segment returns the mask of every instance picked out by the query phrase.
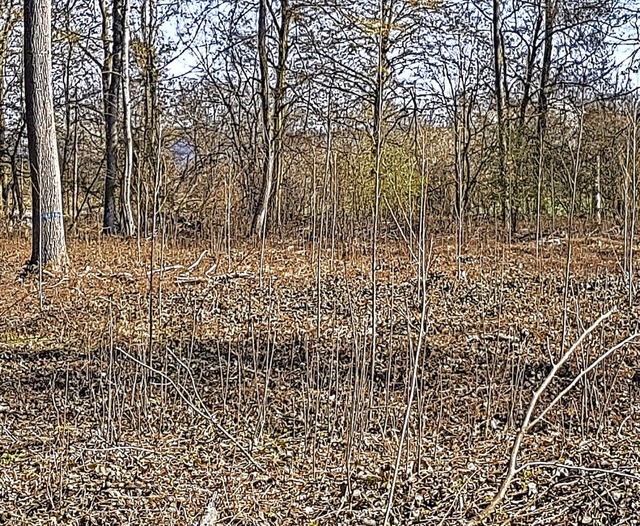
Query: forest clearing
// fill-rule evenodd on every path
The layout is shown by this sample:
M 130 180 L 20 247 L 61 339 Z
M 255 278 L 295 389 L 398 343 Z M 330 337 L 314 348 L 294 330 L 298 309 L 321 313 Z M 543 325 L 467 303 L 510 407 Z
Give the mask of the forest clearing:
M 545 525 L 640 526 L 640 309 L 638 252 L 640 197 L 640 0 L 0 0 L 0 526 L 262 526 Z
M 366 244 L 321 249 L 299 240 L 267 243 L 261 258 L 260 244 L 240 243 L 230 252 L 192 243 L 168 243 L 157 251 L 154 280 L 150 282 L 150 244 L 111 238 L 69 241 L 73 257 L 67 273 L 47 272 L 42 279 L 43 304 L 40 308 L 37 276 L 18 277 L 29 249 L 26 239 L 1 239 L 0 248 L 0 521 L 4 524 L 283 524 L 382 524 L 396 467 L 398 473 L 389 521 L 394 524 L 465 524 L 487 505 L 505 476 L 510 450 L 532 396 L 562 352 L 566 241 L 556 237 L 544 244 L 538 263 L 533 242 L 499 243 L 481 230 L 470 239 L 462 277 L 457 276 L 455 238 L 433 237 L 425 286 L 427 311 L 421 338 L 421 301 L 415 267 L 403 243 L 391 240 L 379 244 L 378 347 L 372 370 L 370 254 Z M 640 377 L 637 345 L 630 344 L 585 376 L 524 439 L 513 484 L 488 524 L 636 524 L 640 513 Z M 604 312 L 618 306 L 619 310 L 595 329 L 561 370 L 539 403 L 539 412 L 589 364 L 615 344 L 637 331 L 638 307 L 625 306 L 626 281 L 620 278 L 617 241 L 608 236 L 574 239 L 565 339 L 571 343 Z M 417 356 L 417 379 L 401 454 L 399 448 Z

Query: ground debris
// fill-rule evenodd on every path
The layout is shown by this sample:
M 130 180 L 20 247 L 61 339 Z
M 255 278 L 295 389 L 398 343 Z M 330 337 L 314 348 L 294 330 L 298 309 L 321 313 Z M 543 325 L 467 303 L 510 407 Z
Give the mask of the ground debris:
M 543 272 L 535 264 L 531 246 L 513 245 L 507 255 L 472 245 L 464 262 L 467 279 L 458 282 L 446 239 L 434 244 L 432 275 L 424 287 L 430 319 L 421 319 L 421 285 L 401 245 L 381 244 L 385 263 L 378 271 L 378 348 L 372 361 L 370 259 L 362 257 L 331 261 L 328 251 L 319 275 L 309 247 L 266 245 L 262 272 L 259 250 L 239 245 L 228 259 L 199 248 L 166 247 L 162 265 L 149 278 L 148 247 L 120 240 L 103 240 L 99 257 L 82 243 L 71 243 L 73 263 L 65 275 L 45 275 L 43 310 L 39 305 L 37 275 L 15 280 L 28 246 L 0 240 L 0 524 L 265 525 L 342 525 L 381 524 L 393 473 L 418 331 L 426 331 L 415 400 L 392 513 L 393 524 L 462 524 L 485 506 L 504 476 L 508 450 L 531 394 L 562 346 L 563 248 L 545 244 Z M 634 346 L 593 373 L 537 427 L 523 446 L 521 469 L 497 519 L 514 524 L 630 524 L 640 513 L 638 350 Z M 568 339 L 617 301 L 621 288 L 614 254 L 594 254 L 586 240 L 575 247 L 572 281 Z M 639 309 L 624 309 L 590 341 L 561 375 L 549 396 L 565 387 L 587 358 L 636 327 Z M 238 443 L 248 449 L 265 472 L 256 469 L 239 450 Z M 208 414 L 227 429 L 234 439 L 221 435 Z M 153 286 L 150 323 L 149 283 Z

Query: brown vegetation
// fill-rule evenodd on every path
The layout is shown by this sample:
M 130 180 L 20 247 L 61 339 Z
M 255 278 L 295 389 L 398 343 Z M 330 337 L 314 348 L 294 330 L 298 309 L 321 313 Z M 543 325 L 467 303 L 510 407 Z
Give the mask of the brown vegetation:
M 313 246 L 298 241 L 267 243 L 262 260 L 259 245 L 236 243 L 229 254 L 198 243 L 156 245 L 156 272 L 149 278 L 150 244 L 116 239 L 71 239 L 69 273 L 44 273 L 44 309 L 39 308 L 37 276 L 19 277 L 29 244 L 15 236 L 0 240 L 0 524 L 197 524 L 207 509 L 215 524 L 382 524 L 393 474 L 421 323 L 421 303 L 415 267 L 402 245 L 389 240 L 378 245 L 378 349 L 374 371 L 370 371 L 371 260 L 368 244 L 324 249 L 319 280 Z M 531 397 L 562 349 L 566 244 L 561 238 L 544 243 L 537 263 L 533 241 L 502 245 L 484 230 L 470 236 L 461 279 L 457 278 L 455 237 L 435 237 L 426 285 L 427 311 L 415 393 L 391 516 L 395 524 L 464 523 L 486 506 L 503 480 L 510 448 Z M 629 345 L 580 382 L 526 438 L 520 456 L 521 470 L 490 524 L 632 524 L 640 513 L 640 484 L 638 351 Z M 623 306 L 627 286 L 618 269 L 619 242 L 604 237 L 574 239 L 565 346 L 611 306 L 622 309 L 592 334 L 556 378 L 542 402 L 548 402 L 597 356 L 637 329 L 638 309 Z

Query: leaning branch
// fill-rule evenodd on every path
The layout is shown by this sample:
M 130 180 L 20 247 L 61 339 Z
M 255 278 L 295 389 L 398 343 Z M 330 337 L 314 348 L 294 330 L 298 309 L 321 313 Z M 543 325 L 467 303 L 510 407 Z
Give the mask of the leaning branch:
M 634 334 L 601 354 L 593 363 L 579 373 L 571 383 L 564 389 L 546 406 L 538 417 L 533 420 L 533 414 L 541 396 L 562 367 L 590 334 L 616 311 L 615 308 L 601 316 L 586 330 L 554 366 L 540 386 L 533 395 L 527 412 L 516 437 L 511 451 L 508 469 L 505 477 L 498 492 L 488 506 L 478 514 L 472 523 L 477 524 L 489 517 L 504 498 L 513 480 L 514 476 L 518 473 L 517 464 L 518 455 L 523 441 L 528 431 L 541 421 L 546 414 L 557 404 L 564 395 L 576 385 L 586 375 L 595 368 L 604 360 L 616 351 L 640 337 L 639 333 Z

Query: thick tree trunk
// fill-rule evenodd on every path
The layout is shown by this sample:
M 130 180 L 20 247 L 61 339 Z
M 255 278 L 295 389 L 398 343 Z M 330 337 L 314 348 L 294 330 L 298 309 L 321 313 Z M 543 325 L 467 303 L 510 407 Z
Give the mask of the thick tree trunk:
M 112 45 L 109 56 L 105 55 L 105 70 L 103 70 L 104 114 L 106 138 L 106 172 L 103 205 L 103 234 L 114 234 L 117 230 L 117 222 L 115 200 L 115 194 L 118 169 L 117 165 L 118 133 L 117 123 L 119 94 L 122 74 L 123 16 L 121 0 L 113 0 L 112 23 Z M 103 20 L 106 15 L 106 10 L 103 3 Z M 109 46 L 105 45 L 105 54 Z M 105 26 L 103 21 L 103 33 Z
M 53 103 L 51 55 L 51 0 L 24 0 L 24 53 L 26 114 L 32 187 L 33 230 L 31 264 L 62 264 L 66 259 L 66 247 L 62 207 L 61 184 L 58 160 Z
M 123 106 L 124 127 L 125 145 L 125 164 L 120 199 L 120 220 L 121 232 L 126 236 L 130 236 L 134 235 L 135 231 L 131 202 L 131 188 L 133 161 L 133 142 L 131 124 L 131 117 L 129 57 L 130 37 L 130 0 L 123 0 L 123 46 L 122 50 Z
M 274 132 L 273 115 L 271 110 L 270 95 L 269 69 L 266 43 L 267 31 L 266 21 L 267 15 L 267 0 L 260 0 L 258 22 L 258 54 L 261 86 L 260 93 L 262 108 L 263 137 L 265 152 L 263 163 L 262 185 L 257 208 L 253 219 L 251 232 L 261 237 L 266 234 L 266 223 L 270 197 L 272 192 L 274 168 L 274 145 L 273 136 Z

